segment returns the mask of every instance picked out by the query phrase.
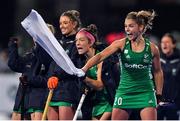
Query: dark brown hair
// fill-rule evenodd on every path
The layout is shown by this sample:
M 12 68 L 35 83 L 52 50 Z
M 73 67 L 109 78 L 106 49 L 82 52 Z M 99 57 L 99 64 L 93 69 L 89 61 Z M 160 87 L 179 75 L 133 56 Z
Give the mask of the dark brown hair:
M 85 28 L 83 28 L 79 31 L 83 30 L 86 31 L 92 35 L 95 39 L 95 43 L 94 43 L 93 47 L 96 48 L 96 45 L 99 44 L 98 34 L 98 30 L 96 25 L 95 24 L 91 24 L 89 25 Z
M 60 15 L 62 16 L 66 16 L 70 18 L 73 22 L 77 22 L 76 30 L 77 29 L 79 29 L 81 27 L 80 14 L 77 10 L 67 10 L 69 11 L 66 11 Z
M 170 38 L 171 39 L 173 44 L 176 44 L 176 40 L 172 34 L 170 33 L 165 33 L 162 37 L 162 38 L 166 36 Z M 161 40 L 162 40 L 162 39 L 161 38 Z
M 97 27 L 95 24 L 91 24 L 86 27 L 88 28 L 85 28 L 85 30 L 92 34 L 95 38 L 96 41 L 98 38 L 98 34 L 97 36 L 98 32 Z

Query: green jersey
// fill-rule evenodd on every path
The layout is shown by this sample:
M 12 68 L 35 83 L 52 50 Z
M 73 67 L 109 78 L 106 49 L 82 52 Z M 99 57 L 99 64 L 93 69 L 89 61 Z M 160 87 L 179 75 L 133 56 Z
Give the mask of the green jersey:
M 97 91 L 96 90 L 95 94 L 93 98 L 94 106 L 93 104 L 92 116 L 94 117 L 102 115 L 104 112 L 112 112 L 112 107 L 108 101 L 107 96 L 108 96 L 107 92 L 105 88 L 101 89 L 103 90 Z M 87 71 L 87 77 L 91 78 L 95 80 L 97 80 L 97 65 L 94 66 Z M 97 54 L 99 52 L 98 50 Z
M 116 94 L 115 98 L 114 107 L 119 108 L 139 108 L 148 107 L 150 106 L 155 107 L 156 106 L 156 102 L 154 92 L 154 84 L 153 84 L 151 71 L 152 65 L 152 55 L 150 46 L 150 42 L 146 39 L 145 40 L 145 46 L 142 52 L 136 52 L 132 51 L 130 40 L 126 39 L 125 45 L 123 50 L 120 56 L 121 73 L 121 77 L 118 89 L 116 90 Z

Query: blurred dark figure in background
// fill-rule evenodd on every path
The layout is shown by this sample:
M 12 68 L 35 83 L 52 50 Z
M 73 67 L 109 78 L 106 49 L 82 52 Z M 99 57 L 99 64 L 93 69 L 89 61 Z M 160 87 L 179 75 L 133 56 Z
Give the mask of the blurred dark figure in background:
M 37 120 L 41 120 L 46 100 L 47 92 L 47 82 L 45 76 L 49 68 L 50 63 L 52 59 L 46 52 L 43 48 L 41 48 L 34 40 L 34 44 L 30 51 L 26 52 L 27 53 L 22 56 L 20 56 L 18 52 L 18 45 L 19 39 L 16 37 L 11 37 L 9 43 L 8 42 L 9 55 L 8 66 L 15 72 L 22 73 L 22 75 L 19 79 L 20 82 L 16 96 L 14 107 L 13 109 L 12 120 L 19 120 L 26 119 Z M 47 25 L 49 28 L 53 33 L 54 35 L 54 28 L 52 25 L 48 24 Z
M 29 119 L 36 120 L 40 120 L 41 118 L 45 103 L 46 97 L 46 85 L 43 85 L 36 83 L 35 79 L 32 77 L 39 75 L 44 75 L 46 71 L 46 69 L 45 65 L 41 64 L 39 57 L 40 57 L 40 53 L 38 48 L 35 44 L 32 48 L 32 49 L 23 56 L 19 56 L 18 54 L 17 39 L 13 38 L 9 43 L 9 57 L 8 66 L 15 72 L 22 73 L 22 75 L 19 79 L 20 83 L 19 84 L 18 90 L 16 95 L 15 104 L 13 109 L 12 120 Z M 29 118 L 26 118 L 27 115 Z M 30 117 L 28 116 L 31 116 L 31 119 Z
M 23 74 L 19 79 L 20 82 L 19 83 L 18 89 L 16 94 L 15 103 L 13 109 L 13 111 L 11 119 L 14 120 L 29 119 L 27 116 L 29 115 L 26 115 L 25 117 L 25 109 L 27 105 L 25 107 L 25 97 L 27 94 L 26 92 L 25 94 L 25 89 L 27 89 L 26 85 L 26 81 L 27 82 L 25 78 L 23 78 Z M 8 65 L 12 71 L 21 73 L 25 70 L 22 70 L 25 69 L 25 63 L 24 64 L 16 58 L 19 57 L 18 52 L 19 39 L 16 37 L 11 37 L 9 42 L 8 45 L 9 56 Z M 18 61 L 14 61 L 17 60 L 22 64 L 16 64 L 14 63 Z M 19 69 L 15 68 L 15 66 L 16 66 L 21 69 Z M 23 64 L 24 66 L 23 68 L 22 68 Z M 21 65 L 22 65 L 22 66 L 18 66 Z M 23 115 L 22 113 L 23 111 Z
M 8 58 L 8 53 L 6 49 L 2 49 L 1 51 L 0 49 L 0 73 L 3 72 L 1 73 L 12 72 L 8 66 L 7 64 Z
M 162 119 L 173 120 L 178 120 L 178 116 L 177 113 L 178 109 L 177 104 L 179 102 L 177 98 L 179 97 L 178 95 L 178 91 L 180 80 L 180 53 L 179 51 L 176 47 L 176 41 L 173 36 L 169 33 L 167 33 L 162 37 L 160 45 L 161 49 L 161 62 L 162 68 L 164 75 L 164 82 L 162 96 L 162 100 L 163 101 L 159 102 L 158 111 L 158 120 L 164 120 Z

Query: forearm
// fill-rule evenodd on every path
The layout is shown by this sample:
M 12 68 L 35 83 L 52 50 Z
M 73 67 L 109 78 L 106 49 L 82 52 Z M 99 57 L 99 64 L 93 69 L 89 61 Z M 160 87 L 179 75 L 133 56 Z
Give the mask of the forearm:
M 103 88 L 103 83 L 99 82 L 101 81 L 90 79 L 92 78 L 86 77 L 86 79 L 84 81 L 86 84 L 96 90 L 102 90 Z
M 164 83 L 163 74 L 162 70 L 158 70 L 160 71 L 156 71 L 154 74 L 154 78 L 156 87 L 156 94 L 160 94 L 161 95 L 162 94 L 163 84 Z
M 95 56 L 88 60 L 84 67 L 82 69 L 85 73 L 88 69 L 89 71 L 89 68 L 93 67 L 93 66 L 98 64 L 99 63 L 104 59 L 102 58 L 100 53 L 96 54 Z
M 96 65 L 108 57 L 112 54 L 119 50 L 121 48 L 119 46 L 121 45 L 121 41 L 116 41 L 114 42 L 109 46 L 99 53 L 94 56 L 90 59 L 88 61 L 84 67 L 82 69 L 85 73 L 87 70 L 95 65 Z

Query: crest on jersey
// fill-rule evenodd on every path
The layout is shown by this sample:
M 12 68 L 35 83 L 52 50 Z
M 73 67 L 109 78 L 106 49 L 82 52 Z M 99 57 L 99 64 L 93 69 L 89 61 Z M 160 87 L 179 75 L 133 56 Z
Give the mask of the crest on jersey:
M 130 59 L 130 55 L 127 55 L 126 58 L 129 59 Z
M 128 52 L 128 50 L 126 48 L 124 51 L 124 54 L 127 54 Z
M 148 59 L 149 55 L 146 53 L 145 52 L 143 61 L 146 63 L 150 62 L 149 61 L 149 57 Z

